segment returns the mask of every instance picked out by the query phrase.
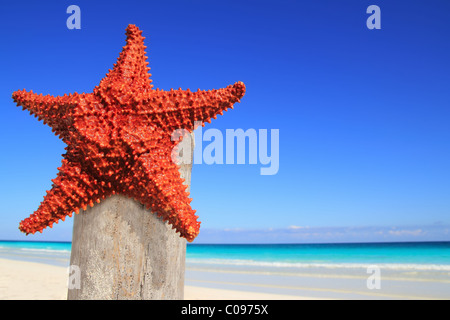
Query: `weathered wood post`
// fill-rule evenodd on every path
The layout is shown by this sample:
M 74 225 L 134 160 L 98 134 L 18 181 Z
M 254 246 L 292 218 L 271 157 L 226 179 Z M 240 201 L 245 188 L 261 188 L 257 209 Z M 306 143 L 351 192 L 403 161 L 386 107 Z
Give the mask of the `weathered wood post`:
M 69 299 L 183 299 L 184 265 L 186 244 L 184 239 L 192 242 L 199 233 L 200 225 L 174 165 L 169 157 L 173 143 L 166 139 L 173 131 L 196 127 L 196 123 L 209 122 L 238 103 L 245 93 L 245 85 L 241 81 L 220 89 L 190 91 L 181 89 L 166 91 L 152 88 L 142 31 L 137 26 L 130 24 L 126 30 L 126 44 L 113 67 L 94 89 L 92 93 L 72 94 L 57 97 L 19 90 L 15 91 L 12 96 L 15 102 L 47 124 L 67 145 L 57 176 L 38 208 L 32 215 L 20 222 L 19 229 L 26 234 L 40 232 L 82 208 L 87 208 L 74 218 L 71 264 L 76 275 L 69 275 Z M 190 150 L 190 162 L 186 160 L 180 169 L 185 184 L 190 185 L 193 153 L 193 137 L 183 142 L 190 142 L 189 147 L 182 147 L 181 151 Z M 169 222 L 184 238 L 180 237 L 167 225 L 131 198 L 139 200 Z M 124 194 L 132 197 L 126 198 L 115 194 Z
M 73 281 L 79 281 L 79 285 L 75 284 L 69 285 L 68 300 L 81 299 L 184 299 L 184 283 L 186 240 L 179 235 L 169 224 L 164 222 L 138 202 L 125 196 L 115 195 L 76 215 L 74 219 L 72 247 L 70 263 L 79 274 L 79 278 L 74 277 Z M 190 150 L 190 162 L 180 165 L 180 173 L 189 191 L 190 187 L 194 142 L 193 132 L 188 139 L 184 139 L 179 145 L 181 150 Z

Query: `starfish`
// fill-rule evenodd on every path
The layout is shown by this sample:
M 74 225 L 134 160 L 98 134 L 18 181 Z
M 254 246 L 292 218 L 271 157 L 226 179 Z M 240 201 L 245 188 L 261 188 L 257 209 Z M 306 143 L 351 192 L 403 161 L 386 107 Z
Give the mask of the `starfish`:
M 176 90 L 164 91 L 152 87 L 142 31 L 136 25 L 129 25 L 126 30 L 126 44 L 113 67 L 94 89 L 92 93 L 72 94 L 60 96 L 40 95 L 22 90 L 15 91 L 12 96 L 17 106 L 21 106 L 49 126 L 67 145 L 57 177 L 52 180 L 53 184 L 36 211 L 20 223 L 19 229 L 26 234 L 38 232 L 79 211 L 114 194 L 122 194 L 137 200 L 170 224 L 183 237 L 192 242 L 199 232 L 200 223 L 190 204 L 191 200 L 178 170 L 179 166 L 172 159 L 172 151 L 181 140 L 173 141 L 172 135 L 178 128 L 191 133 L 200 123 L 209 122 L 241 100 L 245 92 L 245 86 L 241 81 L 220 89 L 205 91 Z

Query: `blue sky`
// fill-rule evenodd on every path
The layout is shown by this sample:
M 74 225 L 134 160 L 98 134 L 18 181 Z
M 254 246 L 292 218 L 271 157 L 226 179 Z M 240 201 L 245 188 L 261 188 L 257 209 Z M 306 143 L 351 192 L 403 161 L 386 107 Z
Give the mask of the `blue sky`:
M 38 235 L 25 237 L 18 230 L 18 223 L 36 210 L 56 173 L 64 152 L 64 144 L 51 133 L 51 129 L 14 105 L 11 96 L 13 91 L 24 88 L 38 93 L 58 95 L 74 92 L 91 92 L 115 62 L 125 42 L 125 29 L 128 24 L 135 24 L 144 31 L 153 82 L 156 88 L 212 89 L 243 81 L 247 89 L 243 102 L 202 129 L 216 128 L 225 134 L 225 129 L 279 129 L 279 172 L 271 176 L 259 175 L 262 164 L 220 165 L 194 164 L 191 189 L 192 205 L 201 218 L 202 228 L 196 242 L 318 242 L 450 240 L 450 40 L 450 3 L 444 0 L 418 1 L 249 1 L 117 1 L 23 1 L 2 3 L 0 10 L 0 34 L 2 40 L 0 90 L 1 126 L 0 239 L 55 240 L 71 240 L 72 223 L 71 218 Z M 68 30 L 66 8 L 74 3 L 81 8 L 81 30 Z M 381 8 L 381 30 L 368 30 L 366 8 L 373 3 Z

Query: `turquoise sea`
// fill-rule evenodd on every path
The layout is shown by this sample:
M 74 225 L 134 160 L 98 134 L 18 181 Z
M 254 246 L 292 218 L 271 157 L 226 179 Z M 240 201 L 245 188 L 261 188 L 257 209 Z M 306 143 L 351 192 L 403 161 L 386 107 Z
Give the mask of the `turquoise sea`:
M 187 261 L 192 264 L 196 263 L 226 265 L 233 265 L 280 268 L 311 267 L 355 267 L 376 264 L 394 268 L 407 268 L 450 270 L 450 242 L 409 242 L 405 243 L 361 243 L 339 244 L 298 244 L 224 245 L 189 245 L 187 251 Z
M 278 269 L 316 267 L 331 268 L 339 268 L 366 267 L 374 264 L 383 266 L 384 268 L 401 269 L 435 270 L 450 271 L 450 242 L 404 242 L 400 243 L 360 243 L 338 244 L 187 244 L 186 262 L 188 267 L 205 266 L 213 268 L 265 268 Z M 0 241 L 0 258 L 20 259 L 67 266 L 69 262 L 71 246 L 71 242 L 44 242 L 22 241 Z
M 407 242 L 403 243 L 361 243 L 337 244 L 187 244 L 185 285 L 190 286 L 288 295 L 292 297 L 301 297 L 349 299 L 450 299 L 450 242 Z M 0 241 L 0 258 L 24 260 L 68 267 L 70 263 L 71 242 L 44 242 Z M 372 289 L 368 284 L 375 269 L 379 270 L 382 279 L 380 288 Z

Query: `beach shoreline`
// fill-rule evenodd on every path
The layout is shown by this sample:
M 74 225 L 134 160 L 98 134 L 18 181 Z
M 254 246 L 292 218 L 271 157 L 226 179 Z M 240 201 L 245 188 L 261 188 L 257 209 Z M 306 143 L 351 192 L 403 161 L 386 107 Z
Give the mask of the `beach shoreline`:
M 68 269 L 64 267 L 35 262 L 0 258 L 0 300 L 67 300 L 67 295 Z M 289 295 L 273 294 L 245 291 L 221 289 L 187 285 L 185 288 L 185 300 L 281 300 L 304 299 L 313 299 L 309 297 L 301 297 Z
M 235 272 L 203 269 L 203 270 L 187 268 L 186 272 L 184 300 L 298 300 L 337 299 L 341 300 L 350 299 L 412 299 L 416 300 L 429 299 L 450 299 L 449 291 L 445 288 L 450 287 L 450 279 L 436 279 L 424 278 L 417 274 L 411 274 L 405 278 L 397 278 L 387 277 L 383 281 L 381 290 L 372 290 L 367 288 L 367 276 L 360 275 L 346 276 L 342 275 L 317 273 L 299 274 L 289 276 L 263 273 L 264 272 Z M 67 300 L 68 268 L 50 264 L 38 262 L 0 258 L 0 300 Z M 293 283 L 294 279 L 298 284 Z
M 263 245 L 191 245 L 187 247 L 184 279 L 186 300 L 235 300 L 350 299 L 450 299 L 450 242 L 431 243 L 338 244 L 319 244 L 315 245 L 297 244 Z M 67 299 L 71 243 L 47 242 L 0 241 L 0 299 Z

